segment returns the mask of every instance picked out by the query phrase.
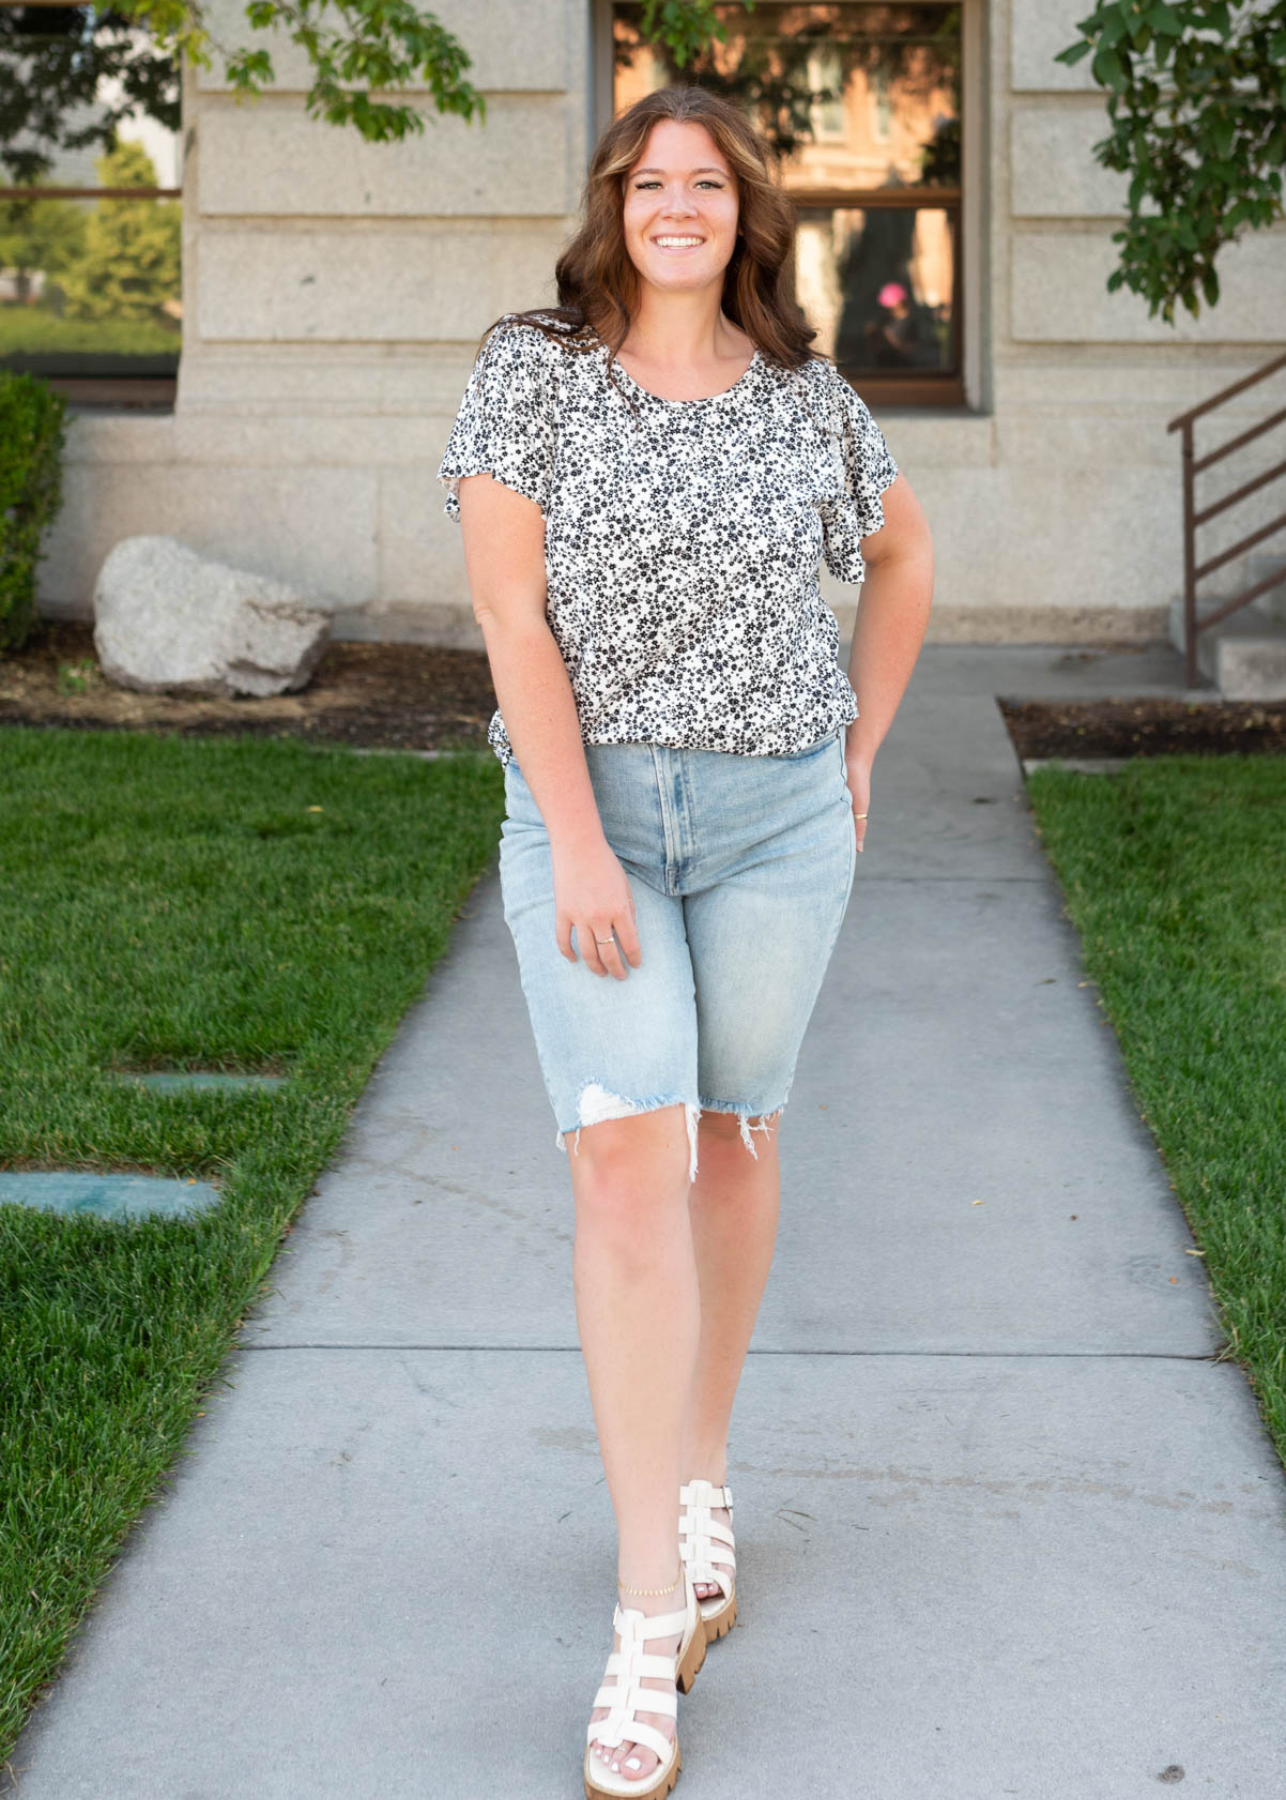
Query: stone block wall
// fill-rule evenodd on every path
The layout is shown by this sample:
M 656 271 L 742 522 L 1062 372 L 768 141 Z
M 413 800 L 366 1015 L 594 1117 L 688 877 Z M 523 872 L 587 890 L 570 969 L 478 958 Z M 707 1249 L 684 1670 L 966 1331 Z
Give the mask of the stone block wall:
M 489 114 L 486 126 L 430 113 L 423 135 L 380 146 L 305 116 L 303 58 L 273 43 L 278 85 L 260 101 L 238 102 L 213 69 L 185 75 L 184 353 L 173 415 L 80 412 L 70 426 L 65 506 L 40 577 L 43 610 L 88 618 L 95 572 L 116 539 L 137 532 L 170 532 L 203 551 L 314 587 L 334 600 L 337 635 L 481 645 L 466 593 L 459 529 L 444 518 L 434 473 L 482 331 L 499 313 L 552 301 L 552 265 L 574 224 L 592 132 L 606 114 L 603 0 L 438 0 L 435 10 L 468 47 Z M 1158 636 L 1181 581 L 1179 442 L 1165 422 L 1282 348 L 1286 226 L 1246 238 L 1224 257 L 1220 306 L 1169 328 L 1127 291 L 1107 293 L 1124 180 L 1095 164 L 1090 147 L 1107 130 L 1103 99 L 1085 71 L 1053 62 L 1083 10 L 1078 0 L 966 0 L 964 260 L 967 408 L 879 408 L 876 413 L 934 528 L 938 573 L 933 636 L 956 641 L 1129 641 Z M 1234 403 L 1208 437 L 1213 444 L 1281 403 L 1279 381 Z M 1262 449 L 1227 458 L 1215 479 L 1219 493 L 1264 463 Z M 1201 539 L 1205 555 L 1253 526 L 1253 504 Z M 823 589 L 847 632 L 858 592 L 822 573 Z M 241 35 L 242 0 L 214 0 L 214 22 L 227 42 Z

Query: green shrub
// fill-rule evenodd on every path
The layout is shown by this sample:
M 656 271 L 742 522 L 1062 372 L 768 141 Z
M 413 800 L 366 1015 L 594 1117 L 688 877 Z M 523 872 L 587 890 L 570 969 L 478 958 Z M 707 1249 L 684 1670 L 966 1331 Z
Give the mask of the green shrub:
M 62 451 L 65 433 L 65 397 L 34 376 L 0 371 L 0 649 L 20 649 L 26 642 L 35 619 L 36 574 L 42 536 L 56 515 L 62 500 Z

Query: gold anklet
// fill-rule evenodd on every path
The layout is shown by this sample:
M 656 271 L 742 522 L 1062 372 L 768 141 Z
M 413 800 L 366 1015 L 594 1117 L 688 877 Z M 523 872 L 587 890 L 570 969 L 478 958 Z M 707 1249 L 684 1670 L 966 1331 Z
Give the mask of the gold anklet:
M 668 1587 L 653 1589 L 646 1589 L 628 1586 L 618 1579 L 618 1586 L 622 1592 L 639 1595 L 657 1595 L 670 1592 L 682 1582 L 683 1576 L 683 1566 L 681 1562 L 679 1577 Z

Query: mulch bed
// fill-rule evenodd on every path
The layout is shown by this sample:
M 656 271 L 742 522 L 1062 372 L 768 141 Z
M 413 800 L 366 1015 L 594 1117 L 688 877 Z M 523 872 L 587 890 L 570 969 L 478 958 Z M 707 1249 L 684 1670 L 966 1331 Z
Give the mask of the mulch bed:
M 383 643 L 331 642 L 308 686 L 298 693 L 265 698 L 216 699 L 138 693 L 107 683 L 96 666 L 92 624 L 41 620 L 24 650 L 0 655 L 0 722 L 47 726 L 166 730 L 186 735 L 249 734 L 302 737 L 363 747 L 418 750 L 464 745 L 485 750 L 486 726 L 497 703 L 484 651 Z M 1153 756 L 1178 752 L 1286 752 L 1286 702 L 1264 704 L 1150 698 L 1085 701 L 998 701 L 1021 758 Z
M 486 749 L 486 726 L 496 703 L 485 652 L 387 643 L 331 642 L 307 686 L 297 693 L 268 697 L 208 698 L 141 693 L 113 685 L 101 676 L 94 653 L 92 624 L 41 620 L 23 651 L 0 654 L 0 723 L 45 726 L 166 730 L 184 735 L 247 734 L 302 737 L 363 747 L 415 750 L 465 746 Z M 84 683 L 83 692 L 66 691 L 76 680 Z
M 1257 752 L 1286 752 L 1286 702 L 1262 703 L 1147 698 L 1086 701 L 1022 701 L 1002 698 L 998 702 L 1020 758 L 1155 756 L 1182 753 L 1219 754 Z

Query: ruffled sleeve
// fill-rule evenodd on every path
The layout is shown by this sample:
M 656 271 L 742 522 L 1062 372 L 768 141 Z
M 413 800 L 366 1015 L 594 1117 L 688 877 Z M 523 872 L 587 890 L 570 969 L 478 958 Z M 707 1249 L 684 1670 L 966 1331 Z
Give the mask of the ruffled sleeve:
M 881 496 L 900 472 L 879 427 L 852 385 L 831 365 L 831 412 L 837 483 L 837 494 L 824 512 L 824 557 L 828 570 L 841 581 L 862 582 L 866 566 L 860 550 L 861 540 L 881 529 L 885 522 Z
M 535 502 L 545 515 L 551 498 L 555 443 L 553 356 L 559 351 L 537 327 L 505 320 L 494 328 L 475 363 L 436 475 L 448 490 L 443 509 L 446 516 L 459 522 L 459 481 L 466 475 L 484 472 Z

